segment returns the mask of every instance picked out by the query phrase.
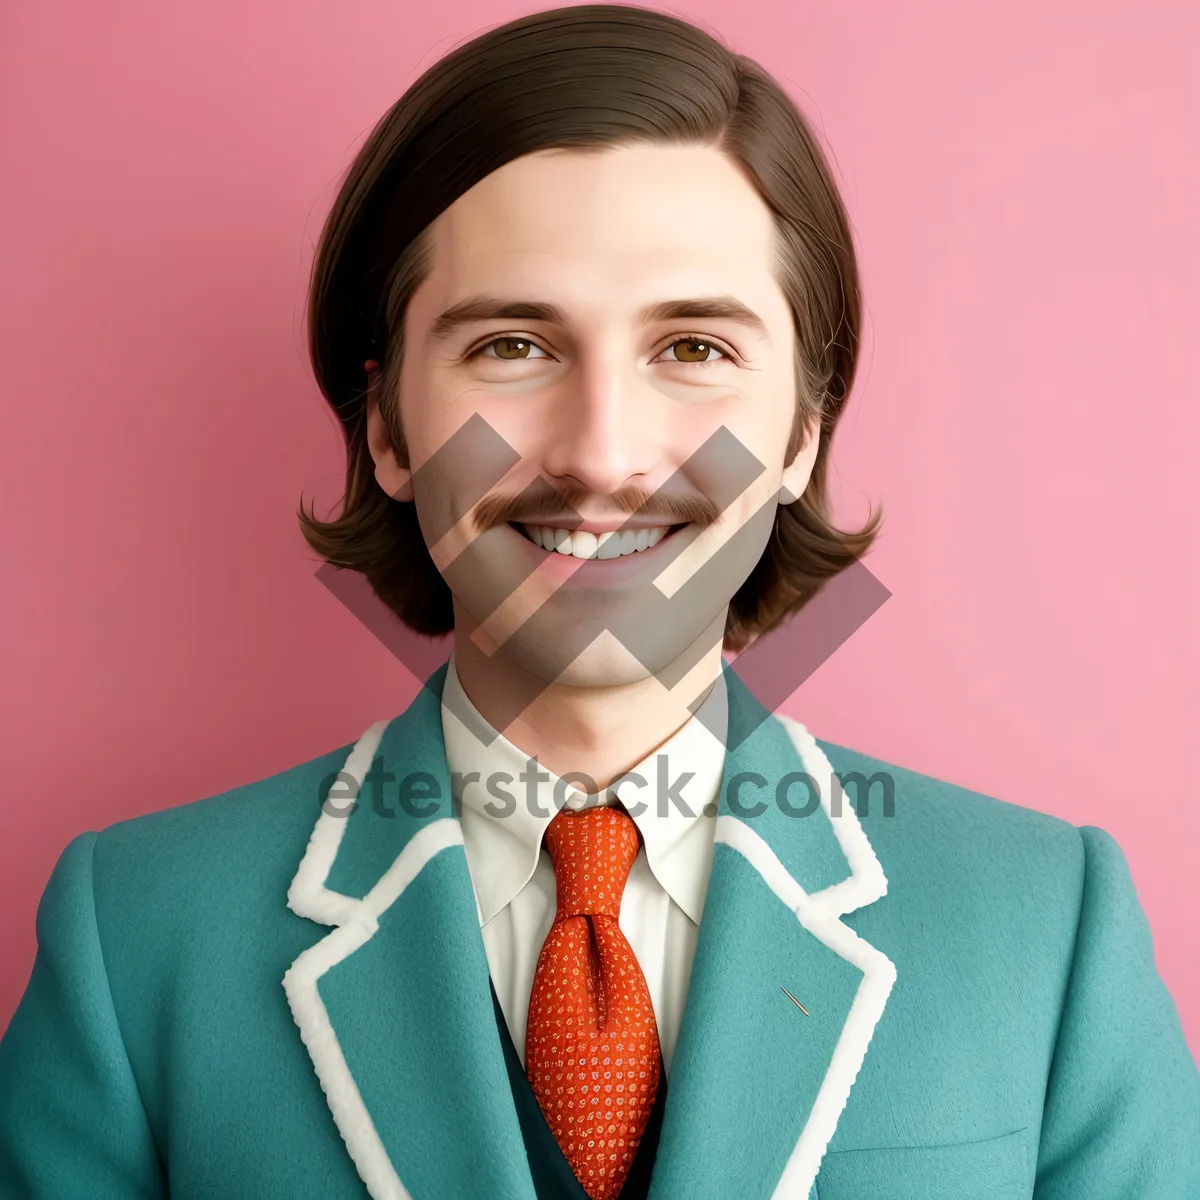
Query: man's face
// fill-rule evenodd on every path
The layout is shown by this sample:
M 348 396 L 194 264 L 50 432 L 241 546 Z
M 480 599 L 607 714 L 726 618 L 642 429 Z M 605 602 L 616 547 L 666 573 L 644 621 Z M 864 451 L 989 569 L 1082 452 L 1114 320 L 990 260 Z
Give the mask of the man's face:
M 805 489 L 818 443 L 814 435 L 790 465 L 783 462 L 795 406 L 795 343 L 790 310 L 774 275 L 774 228 L 770 212 L 733 161 L 711 147 L 644 144 L 596 151 L 547 150 L 508 163 L 466 192 L 433 223 L 431 269 L 407 305 L 399 393 L 399 421 L 407 442 L 410 470 L 398 466 L 374 402 L 369 409 L 370 442 L 380 484 L 397 499 L 413 499 L 431 551 L 454 596 L 456 630 L 546 681 L 605 687 L 659 674 L 692 647 L 719 643 L 729 600 L 763 553 L 781 484 L 794 497 Z M 494 481 L 497 448 L 513 451 L 508 472 Z M 454 438 L 453 454 L 437 455 Z

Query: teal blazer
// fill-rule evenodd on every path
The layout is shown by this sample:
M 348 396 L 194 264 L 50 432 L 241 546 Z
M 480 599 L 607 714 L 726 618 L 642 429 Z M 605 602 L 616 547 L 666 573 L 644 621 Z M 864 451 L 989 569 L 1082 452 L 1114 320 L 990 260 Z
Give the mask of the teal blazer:
M 1200 1196 L 1200 1077 L 1153 959 L 1151 938 L 1121 851 L 1108 834 L 965 791 L 812 738 L 797 722 L 766 714 L 730 671 L 730 734 L 711 874 L 653 1175 L 651 1200 L 1017 1200 L 1177 1200 Z M 441 667 L 402 715 L 372 727 L 359 741 L 256 784 L 76 837 L 61 855 L 37 911 L 38 952 L 28 988 L 0 1046 L 0 1197 L 84 1200 L 372 1197 L 384 1200 L 535 1200 L 489 988 L 488 968 L 444 755 L 440 717 Z M 853 804 L 852 772 L 876 783 Z

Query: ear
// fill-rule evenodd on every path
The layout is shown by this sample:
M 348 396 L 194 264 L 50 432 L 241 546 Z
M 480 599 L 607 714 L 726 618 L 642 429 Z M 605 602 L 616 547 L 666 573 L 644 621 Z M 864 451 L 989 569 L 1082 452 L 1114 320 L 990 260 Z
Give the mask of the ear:
M 368 380 L 367 403 L 367 434 L 369 450 L 375 465 L 375 477 L 381 488 L 392 498 L 398 501 L 409 502 L 413 501 L 412 471 L 398 461 L 390 434 L 379 408 L 378 400 L 383 382 L 379 363 L 375 360 L 366 360 L 365 364 Z
M 814 416 L 806 426 L 804 442 L 791 462 L 785 466 L 781 480 L 782 493 L 780 499 L 780 503 L 793 503 L 801 497 L 805 490 L 811 477 L 820 442 L 820 426 L 819 417 Z

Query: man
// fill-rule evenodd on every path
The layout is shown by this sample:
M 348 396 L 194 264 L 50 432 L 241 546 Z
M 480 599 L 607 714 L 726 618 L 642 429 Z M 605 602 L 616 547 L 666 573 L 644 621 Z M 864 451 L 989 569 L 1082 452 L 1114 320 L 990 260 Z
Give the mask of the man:
M 349 461 L 345 511 L 327 524 L 303 513 L 306 536 L 334 565 L 360 572 L 381 602 L 418 635 L 453 633 L 453 652 L 403 713 L 348 746 L 231 793 L 78 836 L 61 855 L 38 912 L 39 953 L 28 990 L 0 1048 L 0 1192 L 33 1197 L 540 1197 L 1080 1198 L 1200 1195 L 1200 1086 L 1120 851 L 1108 835 L 969 793 L 813 739 L 800 724 L 765 712 L 720 653 L 758 644 L 861 557 L 875 531 L 839 532 L 828 520 L 824 484 L 829 442 L 853 379 L 859 308 L 851 233 L 810 130 L 766 74 L 681 21 L 641 9 L 594 6 L 533 15 L 480 37 L 431 69 L 379 124 L 356 159 L 325 228 L 312 280 L 311 331 L 316 377 L 346 426 Z M 843 803 L 840 787 L 854 778 L 884 783 L 883 805 Z

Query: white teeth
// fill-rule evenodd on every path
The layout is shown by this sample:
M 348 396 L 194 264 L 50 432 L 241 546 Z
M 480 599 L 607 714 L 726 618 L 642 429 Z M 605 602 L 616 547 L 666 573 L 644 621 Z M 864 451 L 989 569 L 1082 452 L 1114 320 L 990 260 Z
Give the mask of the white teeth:
M 592 558 L 595 554 L 598 544 L 598 540 L 595 534 L 584 530 L 575 530 L 570 536 L 571 547 L 570 552 L 572 556 L 583 559 Z
M 522 527 L 534 543 L 547 550 L 582 559 L 610 559 L 645 550 L 657 544 L 669 532 L 669 527 L 643 528 L 635 530 L 611 531 L 597 535 L 585 530 L 570 531 L 537 525 L 527 524 Z
M 622 533 L 614 531 L 608 531 L 599 535 L 598 542 L 598 548 L 595 554 L 596 559 L 609 559 L 621 556 L 623 549 Z

